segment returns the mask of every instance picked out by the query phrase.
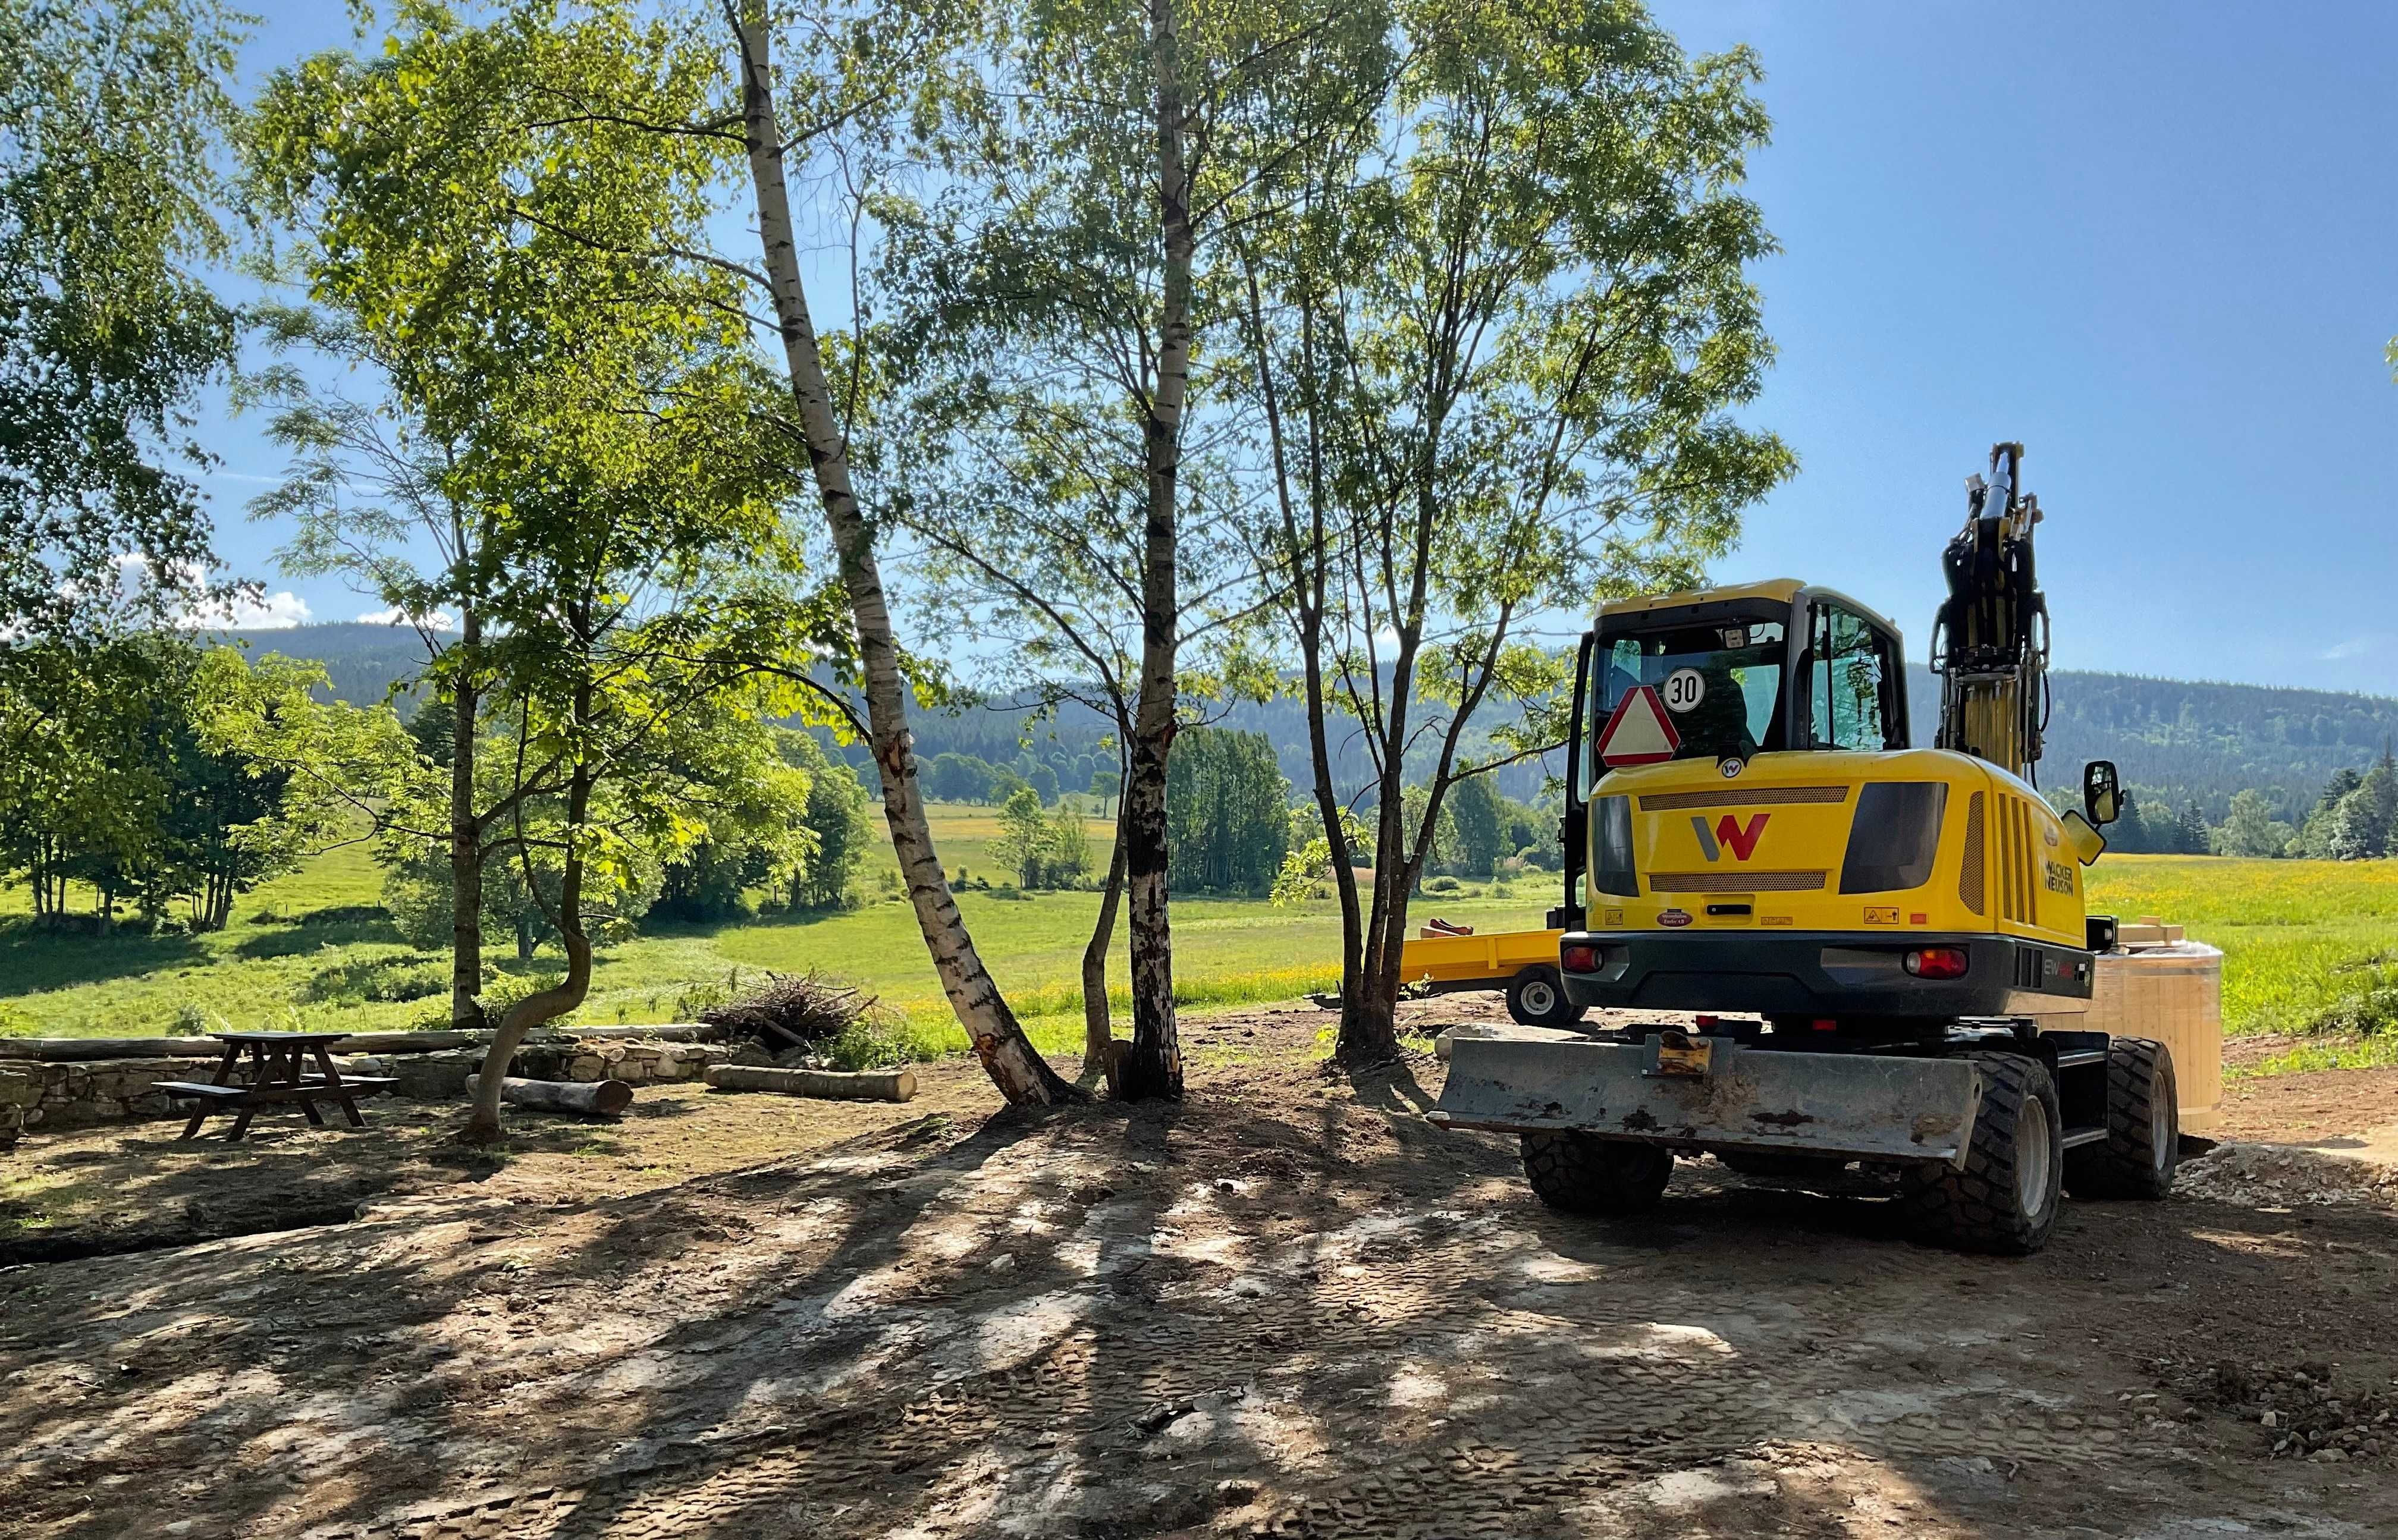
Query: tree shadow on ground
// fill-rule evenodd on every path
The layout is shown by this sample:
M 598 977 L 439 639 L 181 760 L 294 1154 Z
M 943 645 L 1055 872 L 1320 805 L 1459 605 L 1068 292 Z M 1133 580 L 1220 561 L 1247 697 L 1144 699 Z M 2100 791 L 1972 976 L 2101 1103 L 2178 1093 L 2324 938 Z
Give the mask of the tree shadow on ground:
M 1512 1141 L 1421 1124 L 1417 1064 L 1325 1078 L 1311 1065 L 1276 1085 L 1195 1086 L 1189 1103 L 997 1114 L 967 1132 L 924 1118 L 781 1161 L 606 1204 L 429 1207 L 420 1221 L 327 1232 L 286 1252 L 231 1247 L 61 1272 L 44 1340 L 20 1332 L 0 1352 L 20 1397 L 0 1412 L 0 1438 L 24 1451 L 0 1498 L 45 1534 L 124 1533 L 124 1496 L 74 1486 L 78 1448 L 158 1474 L 220 1470 L 222 1453 L 293 1424 L 299 1390 L 357 1385 L 346 1426 L 377 1429 L 375 1445 L 325 1440 L 326 1475 L 302 1493 L 225 1473 L 192 1502 L 191 1516 L 276 1530 L 370 1521 L 412 1491 L 476 1533 L 826 1534 L 937 1524 L 970 1533 L 1041 1514 L 1048 1533 L 1135 1536 L 1213 1521 L 1227 1470 L 1317 1529 L 1373 1532 L 1852 1533 L 1856 1487 L 1766 1459 L 1776 1445 L 1804 1444 L 1807 1467 L 1872 1466 L 1913 1495 L 1891 1525 L 1989 1533 L 2160 1533 L 2162 1519 L 2297 1502 L 2326 1472 L 2277 1466 L 2242 1487 L 2221 1451 L 2249 1434 L 2210 1406 L 2176 1434 L 2181 1464 L 2089 1465 L 2094 1433 L 2051 1434 L 2053 1409 L 2110 1414 L 2153 1384 L 2150 1363 L 2288 1355 L 2291 1319 L 2341 1321 L 2344 1358 L 2390 1362 L 2398 1339 L 2384 1300 L 2398 1223 L 2384 1213 L 2283 1214 L 2203 1202 L 2076 1206 L 2041 1256 L 2000 1261 L 1912 1246 L 1889 1226 L 1888 1204 L 1756 1187 L 1704 1161 L 1683 1167 L 1657 1214 L 1631 1222 L 1553 1214 L 1523 1189 Z M 111 1363 L 204 1335 L 206 1355 L 125 1377 Z M 1903 1401 L 2001 1421 L 1951 1436 Z M 2214 1290 L 2203 1310 L 2126 1309 L 2184 1290 Z M 1650 1511 L 1644 1491 L 1691 1471 L 1673 1509 Z M 2347 1498 L 2343 1517 L 2378 1523 L 2387 1499 Z M 1821 1405 L 1847 1419 L 1811 1435 L 1794 1413 Z M 618 1342 L 600 1327 L 646 1311 L 655 1323 Z M 1754 1466 L 1775 1470 L 1776 1495 L 1747 1494 Z M 157 1394 L 169 1373 L 194 1386 L 183 1400 Z
M 49 931 L 37 927 L 29 916 L 0 918 L 0 999 L 203 964 L 209 959 L 207 947 L 190 936 L 151 936 L 124 931 L 105 936 Z
M 233 944 L 232 954 L 247 960 L 263 960 L 317 952 L 329 946 L 372 944 L 408 946 L 407 939 L 386 913 L 352 904 L 325 914 L 337 914 L 342 917 L 320 921 L 305 916 L 299 922 L 257 928 Z

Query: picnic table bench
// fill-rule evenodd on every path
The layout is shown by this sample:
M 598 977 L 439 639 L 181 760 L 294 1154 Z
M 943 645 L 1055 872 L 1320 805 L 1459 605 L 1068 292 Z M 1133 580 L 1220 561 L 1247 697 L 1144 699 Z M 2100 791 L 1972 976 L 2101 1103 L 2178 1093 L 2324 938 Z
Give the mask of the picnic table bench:
M 327 1046 L 346 1035 L 339 1032 L 237 1031 L 209 1034 L 225 1044 L 213 1081 L 158 1081 L 153 1089 L 198 1103 L 180 1139 L 196 1138 L 206 1118 L 218 1110 L 232 1110 L 237 1114 L 227 1142 L 240 1141 L 259 1109 L 278 1105 L 297 1104 L 312 1126 L 326 1126 L 316 1102 L 328 1099 L 341 1107 L 352 1128 L 365 1125 L 356 1105 L 357 1094 L 394 1084 L 392 1077 L 343 1076 L 332 1064 Z M 248 1084 L 231 1083 L 230 1078 L 246 1051 L 251 1062 Z M 307 1072 L 312 1059 L 317 1072 Z

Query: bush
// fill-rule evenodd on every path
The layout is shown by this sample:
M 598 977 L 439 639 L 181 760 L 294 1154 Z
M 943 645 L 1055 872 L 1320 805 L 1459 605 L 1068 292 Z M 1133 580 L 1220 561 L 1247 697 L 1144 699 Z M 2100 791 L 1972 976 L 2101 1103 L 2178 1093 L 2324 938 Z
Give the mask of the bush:
M 1461 892 L 1463 885 L 1454 876 L 1437 876 L 1422 883 L 1422 891 L 1428 893 L 1453 894 Z
M 306 999 L 329 1003 L 403 1003 L 449 994 L 451 984 L 451 969 L 447 960 L 406 957 L 368 959 L 348 959 L 318 970 L 309 979 Z M 492 976 L 488 965 L 483 975 L 487 984 Z
M 2345 977 L 2343 997 L 2317 1012 L 2306 1023 L 2302 1030 L 2314 1034 L 2369 1036 L 2398 1031 L 2398 961 L 2389 955 L 2376 953 L 2338 966 L 2334 972 L 2353 978 L 2352 984 Z
M 816 1050 L 831 1068 L 851 1072 L 892 1066 L 923 1057 L 914 1046 L 899 1038 L 874 1021 L 861 1015 L 832 1038 L 816 1044 Z

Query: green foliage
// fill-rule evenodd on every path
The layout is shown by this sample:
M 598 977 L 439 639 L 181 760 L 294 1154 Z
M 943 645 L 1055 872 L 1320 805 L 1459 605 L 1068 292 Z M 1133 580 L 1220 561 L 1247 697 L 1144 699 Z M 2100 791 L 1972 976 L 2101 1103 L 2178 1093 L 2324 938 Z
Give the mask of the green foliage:
M 1290 811 L 1290 832 L 1287 850 L 1270 892 L 1271 902 L 1278 907 L 1293 906 L 1332 896 L 1333 874 L 1330 840 L 1323 832 L 1318 813 L 1314 807 L 1294 807 Z M 1362 854 L 1368 842 L 1365 828 L 1352 810 L 1344 807 L 1339 810 L 1348 850 Z
M 17 747 L 0 765 L 0 870 L 25 874 L 38 916 L 61 919 L 67 880 L 89 883 L 103 928 L 119 900 L 131 899 L 154 930 L 172 902 L 186 900 L 191 929 L 222 929 L 236 896 L 293 867 L 304 852 L 325 842 L 357 800 L 370 794 L 406 748 L 390 712 L 317 703 L 313 692 L 324 676 L 312 665 L 270 654 L 252 664 L 232 648 L 196 649 L 182 636 L 157 633 L 84 647 L 40 643 L 0 657 L 0 730 Z
M 92 630 L 104 621 L 130 574 L 153 617 L 202 591 L 210 556 L 208 524 L 191 472 L 212 462 L 182 419 L 199 388 L 232 364 L 236 341 L 236 315 L 210 289 L 203 269 L 227 252 L 216 214 L 215 145 L 234 114 L 228 99 L 241 20 L 210 0 L 0 0 L 0 283 L 7 289 L 7 341 L 0 365 L 0 636 Z
M 2335 970 L 2341 994 L 2335 1001 L 2320 1010 L 2305 1023 L 2302 1030 L 2318 1035 L 2368 1036 L 2398 1032 L 2398 957 L 2384 950 L 2359 957 Z
M 1170 886 L 1178 891 L 1268 892 L 1284 864 L 1290 830 L 1288 790 L 1271 743 L 1262 734 L 1196 727 L 1178 733 L 1168 769 L 1166 805 Z
M 1006 798 L 1000 814 L 1002 836 L 986 846 L 991 859 L 999 865 L 1017 874 L 1018 888 L 1029 890 L 1040 884 L 1049 843 L 1049 827 L 1037 794 L 1029 786 L 1020 786 Z
M 448 994 L 451 982 L 450 969 L 445 961 L 419 957 L 346 957 L 318 970 L 308 980 L 307 994 L 311 1000 L 323 1003 L 381 1003 L 408 1002 Z M 484 981 L 489 984 L 493 976 L 487 967 Z
M 2269 858 L 2288 854 L 2297 831 L 2288 823 L 2273 819 L 2267 798 L 2253 789 L 2246 789 L 2234 796 L 2225 823 L 2212 833 L 2212 847 L 2216 853 L 2236 857 Z

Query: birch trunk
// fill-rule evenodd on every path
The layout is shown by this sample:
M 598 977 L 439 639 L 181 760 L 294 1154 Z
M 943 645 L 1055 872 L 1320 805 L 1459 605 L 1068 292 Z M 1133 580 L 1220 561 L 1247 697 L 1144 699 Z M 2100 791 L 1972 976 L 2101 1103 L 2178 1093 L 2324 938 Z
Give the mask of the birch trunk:
M 462 1030 L 480 1027 L 482 1012 L 477 998 L 481 987 L 480 893 L 482 864 L 481 822 L 477 815 L 475 778 L 479 691 L 474 674 L 480 632 L 477 610 L 466 607 L 461 616 L 464 665 L 452 687 L 453 722 L 450 860 L 452 892 L 452 1026 Z
M 1082 984 L 1085 1020 L 1085 1048 L 1081 1078 L 1087 1083 L 1104 1074 L 1112 1039 L 1111 1012 L 1106 985 L 1106 965 L 1124 887 L 1125 865 L 1125 843 L 1121 816 L 1098 914 L 1082 961 Z
M 1184 155 L 1179 45 L 1172 0 L 1151 0 L 1151 43 L 1155 86 L 1159 211 L 1164 260 L 1156 378 L 1143 428 L 1148 491 L 1142 561 L 1143 647 L 1122 820 L 1126 858 L 1133 1037 L 1120 1071 L 1125 1097 L 1180 1096 L 1184 1088 L 1174 1005 L 1165 803 L 1168 756 L 1176 728 L 1176 655 L 1178 643 L 1177 516 L 1180 428 L 1190 365 L 1192 282 L 1194 249 Z
M 981 960 L 951 893 L 932 840 L 910 749 L 904 678 L 870 531 L 853 492 L 845 443 L 838 424 L 800 276 L 780 132 L 774 105 L 771 34 L 762 0 L 745 0 L 734 18 L 742 67 L 745 129 L 764 263 L 800 422 L 852 608 L 867 700 L 870 747 L 878 770 L 886 823 L 920 926 L 947 998 L 987 1072 L 1009 1104 L 1042 1104 L 1078 1099 L 1084 1094 L 1057 1075 L 1031 1046 Z

